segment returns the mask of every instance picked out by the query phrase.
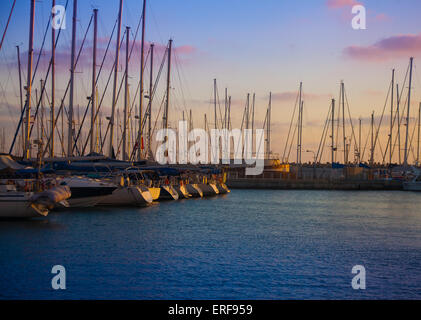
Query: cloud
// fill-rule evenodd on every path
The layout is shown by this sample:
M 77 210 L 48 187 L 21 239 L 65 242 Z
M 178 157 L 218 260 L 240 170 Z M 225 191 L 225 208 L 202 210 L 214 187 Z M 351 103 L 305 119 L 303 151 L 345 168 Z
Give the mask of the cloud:
M 326 3 L 327 7 L 331 9 L 336 9 L 346 7 L 348 7 L 360 4 L 360 3 L 354 0 L 328 0 Z
M 295 101 L 297 97 L 298 93 L 295 91 L 290 91 L 288 92 L 272 93 L 272 100 L 275 101 L 279 101 L 283 102 L 288 101 Z M 313 100 L 316 99 L 326 99 L 332 96 L 333 95 L 327 94 L 306 93 L 304 91 L 303 95 L 303 99 Z
M 66 45 L 57 47 L 55 54 L 56 72 L 67 72 L 70 68 L 70 63 L 71 49 L 69 45 Z M 92 67 L 92 43 L 85 43 L 78 60 L 76 70 L 78 72 Z M 175 52 L 180 63 L 189 63 L 197 51 L 197 48 L 191 45 L 182 45 L 180 46 L 173 46 L 173 52 Z M 109 69 L 113 66 L 115 54 L 115 47 L 116 41 L 112 39 L 104 65 L 104 69 Z M 140 61 L 139 59 L 141 46 L 140 41 L 136 41 L 133 48 L 130 64 L 132 68 L 135 67 L 139 67 Z M 109 38 L 102 38 L 97 43 L 97 65 L 101 63 L 104 56 Z M 47 68 L 51 58 L 51 49 L 44 49 L 40 59 L 40 67 Z M 159 56 L 163 55 L 166 49 L 166 44 L 154 43 L 154 54 Z M 12 55 L 4 61 L 0 62 L 0 66 L 4 64 L 8 64 L 8 66 L 13 68 L 17 65 L 15 57 Z M 124 63 L 126 47 L 124 40 L 120 50 L 120 65 Z M 39 49 L 34 49 L 34 67 L 41 51 Z M 145 42 L 145 56 L 149 49 L 151 43 Z M 21 58 L 28 56 L 26 51 L 21 52 Z M 76 49 L 76 58 L 80 48 L 80 42 Z M 130 51 L 132 46 L 132 41 L 130 44 Z M 25 63 L 25 59 L 22 60 L 23 64 Z
M 396 58 L 409 57 L 421 52 L 421 33 L 417 34 L 398 35 L 385 38 L 371 45 L 365 46 L 355 46 L 357 45 L 346 47 L 343 51 L 345 56 L 355 60 L 378 61 L 382 61 Z

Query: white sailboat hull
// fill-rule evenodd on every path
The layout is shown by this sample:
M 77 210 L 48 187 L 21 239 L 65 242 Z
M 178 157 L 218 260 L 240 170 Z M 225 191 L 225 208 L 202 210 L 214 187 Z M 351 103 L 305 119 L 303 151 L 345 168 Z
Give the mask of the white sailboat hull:
M 152 196 L 147 188 L 138 187 L 136 186 L 132 186 L 130 187 L 122 187 L 117 189 L 110 195 L 104 197 L 99 203 L 99 205 L 114 206 L 145 206 L 153 202 Z
M 31 204 L 29 200 L 32 194 L 32 193 L 25 194 L 21 193 L 17 193 L 13 195 L 0 195 L 0 218 L 28 218 L 44 216 L 48 215 L 48 210 L 43 206 L 35 204 Z

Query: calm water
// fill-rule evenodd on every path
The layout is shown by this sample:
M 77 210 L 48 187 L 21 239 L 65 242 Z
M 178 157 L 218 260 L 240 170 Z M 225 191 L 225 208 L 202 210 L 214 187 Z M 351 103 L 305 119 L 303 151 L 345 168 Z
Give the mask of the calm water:
M 234 190 L 230 195 L 214 198 L 162 203 L 144 209 L 101 209 L 52 213 L 46 220 L 28 221 L 0 221 L 0 298 L 51 299 L 93 299 L 97 298 L 114 299 L 312 299 L 421 298 L 421 194 L 400 192 L 267 191 Z M 65 266 L 67 275 L 67 290 L 56 291 L 51 288 L 51 267 L 58 264 Z M 364 265 L 367 272 L 366 291 L 354 291 L 351 286 L 352 275 L 351 270 L 354 265 Z

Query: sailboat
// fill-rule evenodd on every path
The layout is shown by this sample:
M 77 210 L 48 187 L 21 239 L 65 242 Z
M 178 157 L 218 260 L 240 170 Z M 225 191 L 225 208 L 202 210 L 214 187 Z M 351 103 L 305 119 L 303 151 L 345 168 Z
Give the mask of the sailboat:
M 10 179 L 0 185 L 0 218 L 29 218 L 43 216 L 47 216 L 50 210 L 54 208 L 58 203 L 64 206 L 68 206 L 66 201 L 70 196 L 70 189 L 67 187 L 59 186 L 42 192 L 22 191 L 18 190 L 16 182 Z

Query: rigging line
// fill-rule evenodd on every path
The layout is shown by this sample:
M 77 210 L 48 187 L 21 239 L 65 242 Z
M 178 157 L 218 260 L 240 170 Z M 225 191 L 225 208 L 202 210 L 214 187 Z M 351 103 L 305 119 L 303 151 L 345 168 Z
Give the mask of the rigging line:
M 292 147 L 294 143 L 295 134 L 296 134 L 299 124 L 299 121 L 297 121 L 296 125 L 294 127 L 294 131 L 292 136 L 291 141 L 289 148 L 288 154 L 286 160 L 287 158 L 287 163 L 289 162 L 289 158 L 291 153 Z
M 366 139 L 363 150 L 361 158 L 362 159 L 364 158 L 365 152 L 368 142 L 371 130 L 370 128 L 369 134 L 366 136 Z
M 326 144 L 326 140 L 328 136 L 329 126 L 329 117 L 327 120 L 327 125 L 326 132 L 325 134 L 323 143 L 322 143 L 320 155 L 319 163 L 321 163 L 324 151 L 325 146 Z M 330 118 L 330 113 L 329 116 Z M 317 161 L 317 158 L 316 159 Z
M 409 71 L 409 65 L 408 65 L 402 88 L 400 94 L 397 91 L 398 98 L 398 102 L 400 106 L 400 104 L 402 96 L 404 90 L 408 75 Z M 398 136 L 399 135 L 395 135 L 395 139 L 392 150 L 392 156 L 393 156 L 397 140 Z M 397 118 L 398 113 L 396 109 L 395 116 L 393 121 L 393 125 L 394 127 L 395 119 L 397 119 Z M 398 125 L 400 126 L 401 122 L 402 124 L 402 117 L 398 119 Z M 403 113 L 402 111 L 402 115 L 403 117 L 404 113 L 406 106 L 406 102 L 404 105 Z M 400 153 L 400 150 L 398 150 L 398 153 Z
M 111 67 L 110 71 L 106 84 L 105 88 L 101 97 L 101 99 L 96 111 L 94 118 L 94 122 L 95 122 L 100 111 L 101 106 L 103 101 L 109 84 L 112 76 L 115 64 L 115 60 L 114 60 L 112 68 Z M 86 140 L 86 143 L 84 147 L 83 154 L 89 140 L 90 135 L 92 132 L 93 128 L 90 128 L 90 131 Z M 124 38 L 123 36 L 120 42 L 120 47 L 121 47 L 124 40 Z M 105 143 L 105 139 L 103 143 L 102 141 L 101 144 L 103 144 Z M 102 153 L 102 148 L 101 151 Z
M 26 99 L 24 107 L 23 106 L 19 122 L 11 145 L 9 150 L 9 154 L 12 154 L 16 139 L 17 136 L 20 130 L 20 127 L 22 123 L 24 114 L 25 114 L 28 103 L 27 99 Z M 55 48 L 57 45 L 57 43 L 60 36 L 61 32 L 62 29 L 59 29 L 59 31 L 57 35 L 55 43 Z M 32 80 L 32 82 L 33 82 L 37 69 L 38 63 L 37 63 Z M 50 69 L 51 63 L 51 58 L 48 70 L 46 79 L 48 78 L 48 74 Z M 68 1 L 69 0 L 67 0 L 65 5 L 65 9 L 67 9 Z M 49 26 L 50 21 L 50 19 L 48 24 Z M 44 42 L 43 40 L 43 44 L 44 46 Z M 48 30 L 48 25 L 47 28 Z M 45 41 L 45 36 L 44 39 Z
M 3 34 L 0 44 L 0 52 L 1 50 L 6 33 L 7 32 L 11 17 L 14 10 L 15 4 L 16 4 L 16 0 L 14 0 L 12 6 L 7 22 Z
M 287 138 L 285 145 L 283 154 L 282 161 L 285 161 L 285 157 L 288 144 L 291 130 L 295 115 L 296 110 L 299 97 L 299 93 L 297 93 L 296 99 L 293 112 L 291 119 L 289 128 Z M 293 136 L 291 139 L 293 140 Z M 287 160 L 286 162 L 288 162 Z
M 140 87 L 140 82 L 139 80 L 138 84 L 133 101 L 132 103 L 129 102 L 131 105 L 129 110 L 129 114 L 132 114 Z M 142 117 L 142 130 L 143 130 L 146 123 L 146 117 Z M 125 122 L 123 128 L 127 125 L 130 120 L 128 116 L 126 123 L 123 119 L 123 122 Z M 147 59 L 150 53 L 150 47 L 146 56 L 145 61 L 147 61 Z M 121 138 L 118 148 L 120 148 L 122 141 L 122 139 Z M 147 114 L 149 103 L 148 105 L 144 114 Z M 145 65 L 144 69 L 146 67 L 146 63 L 145 64 Z
M 188 113 L 187 110 L 186 102 L 184 94 L 184 91 L 182 86 L 182 82 L 180 74 L 179 65 L 180 65 L 177 52 L 174 50 L 175 63 L 178 77 L 180 83 L 180 87 L 181 95 L 183 100 L 183 104 L 184 110 L 187 114 Z
M 152 130 L 152 137 L 155 133 L 156 127 L 158 120 L 160 117 L 160 116 L 162 109 L 163 106 L 165 101 L 165 95 L 163 95 L 163 97 L 157 114 L 154 124 L 154 126 Z M 134 157 L 134 151 L 132 156 Z
M 158 73 L 155 80 L 152 93 L 148 93 L 152 96 L 152 99 L 149 99 L 149 103 L 148 104 L 147 109 L 150 113 L 152 107 L 150 102 L 153 101 L 153 98 L 157 89 L 160 77 L 161 77 L 162 71 L 166 61 L 168 50 L 165 50 L 160 66 Z M 134 156 L 136 151 L 136 146 L 142 141 L 139 141 L 140 138 L 138 134 L 137 136 L 138 136 L 134 145 L 131 155 L 130 159 L 133 159 Z M 145 122 L 146 124 L 146 118 L 142 119 L 142 127 L 143 129 Z M 156 124 L 156 122 L 155 121 L 154 128 L 155 128 Z M 152 136 L 153 134 L 155 129 L 152 132 Z M 158 117 L 157 116 L 156 120 L 157 122 Z M 165 94 L 164 97 L 165 99 Z
M 351 126 L 351 131 L 352 133 L 350 141 L 350 150 L 351 148 L 352 142 L 352 138 L 353 138 L 355 142 L 354 145 L 354 151 L 355 153 L 356 144 L 358 140 L 357 141 L 354 129 L 354 126 L 352 121 L 352 117 L 350 112 L 350 108 L 348 100 L 347 93 L 344 87 L 344 91 L 345 99 L 347 107 L 348 115 Z M 349 153 L 349 150 L 348 151 Z
M 316 163 L 319 156 L 319 152 L 320 154 L 322 142 L 324 139 L 323 137 L 326 135 L 325 132 L 327 126 L 330 118 L 332 106 L 332 104 L 330 104 L 330 106 L 328 110 L 328 114 L 326 119 L 325 122 L 323 130 L 322 135 L 318 148 L 316 156 Z M 320 155 L 320 160 L 322 156 L 323 155 Z
M 112 38 L 117 22 L 117 20 L 116 20 L 111 36 L 109 39 L 107 46 L 98 74 L 96 78 L 95 85 L 97 85 L 98 80 L 102 70 L 103 66 Z M 77 141 L 79 140 L 79 137 L 81 133 L 82 127 L 86 118 L 92 100 L 90 99 L 85 110 L 81 125 L 78 132 L 73 148 L 73 150 L 75 149 Z M 87 139 L 86 141 L 88 141 L 92 132 L 93 128 L 90 128 L 90 133 L 89 131 Z M 79 155 L 83 154 L 85 153 L 86 145 L 88 144 L 85 144 L 81 154 L 79 151 Z M 107 87 L 110 80 L 111 74 L 112 74 L 110 71 L 110 75 L 107 82 Z M 133 50 L 133 47 L 135 42 L 134 40 L 132 46 L 131 50 Z M 106 88 L 102 97 L 103 98 L 105 96 Z M 130 51 L 129 58 L 130 60 L 131 52 L 133 51 Z M 95 122 L 96 120 L 96 116 L 94 121 Z M 122 38 L 124 39 L 124 34 Z M 115 64 L 116 63 L 114 63 L 113 68 Z M 118 97 L 117 95 L 117 99 L 118 101 Z M 122 43 L 123 39 L 121 42 Z M 121 85 L 120 88 L 121 90 Z M 120 89 L 119 92 L 120 94 Z
M 116 106 L 121 92 L 121 91 L 124 81 L 124 77 L 127 71 L 126 69 L 120 83 L 119 89 L 116 96 L 115 102 Z M 105 143 L 105 139 L 107 138 L 108 133 L 111 122 L 109 122 L 107 126 L 107 128 L 106 132 L 104 136 L 104 142 L 102 143 Z M 143 72 L 145 70 L 146 64 L 145 64 L 143 68 Z M 124 35 L 122 38 L 124 39 Z M 133 45 L 134 47 L 134 43 L 133 41 Z M 129 55 L 130 57 L 130 54 Z
M 378 126 L 376 132 L 376 134 L 374 142 L 373 149 L 375 150 L 376 145 L 378 140 L 378 136 L 381 126 L 384 115 L 385 110 L 388 102 L 389 97 L 391 93 L 392 82 L 391 81 L 389 87 L 388 91 L 384 105 L 383 109 Z M 383 154 L 382 150 L 381 153 L 382 154 Z
M 86 40 L 87 36 L 89 30 L 93 19 L 93 15 L 91 15 L 91 18 L 88 25 L 79 50 L 77 58 L 75 64 L 73 68 L 76 69 L 77 64 L 82 51 Z M 48 69 L 46 79 L 45 79 L 43 84 L 44 84 L 41 90 L 40 98 L 37 105 L 36 110 L 34 117 L 36 120 L 39 109 L 39 108 L 41 101 L 41 97 L 43 93 L 45 90 L 46 84 L 48 77 L 51 65 L 51 59 L 50 61 L 49 67 Z M 34 124 L 33 124 L 30 131 L 30 135 L 31 135 L 33 128 Z
M 260 149 L 261 147 L 264 135 L 261 135 L 260 138 L 259 145 L 258 143 L 258 148 L 257 147 L 256 145 L 256 160 L 257 158 L 257 151 L 260 150 L 258 151 L 262 150 Z M 268 112 L 266 112 L 265 119 L 263 123 L 263 131 L 266 126 L 268 116 Z
M 126 74 L 127 70 L 125 70 L 124 75 L 122 78 L 119 89 L 117 95 L 115 104 L 116 103 L 117 105 L 117 103 L 122 86 L 125 74 Z M 110 125 L 110 121 L 107 126 L 106 133 L 105 132 L 104 138 L 102 144 L 105 144 L 105 140 L 107 137 Z M 130 60 L 134 47 L 136 38 L 132 43 L 131 49 L 129 55 L 129 60 Z M 104 93 L 101 99 L 101 102 L 98 108 L 98 110 L 95 116 L 95 120 L 97 115 L 97 114 L 102 103 L 102 101 L 105 95 L 105 90 Z M 108 85 L 112 74 L 111 72 L 107 82 L 107 87 Z M 121 41 L 120 46 L 122 45 L 124 38 L 124 36 L 123 36 Z M 92 128 L 88 136 L 89 137 L 92 131 Z M 137 30 L 139 27 L 140 23 L 139 21 L 138 27 Z M 143 71 L 145 70 L 146 64 L 145 65 Z M 85 148 L 87 144 L 87 142 L 86 141 Z M 136 30 L 136 34 L 137 36 L 137 32 Z M 113 68 L 115 64 L 116 63 L 114 63 Z M 101 151 L 102 153 L 102 148 Z
M 59 117 L 62 111 L 66 114 L 67 118 L 68 117 L 68 113 L 64 105 L 64 102 L 68 92 L 70 85 L 70 79 L 69 79 L 63 96 L 57 113 L 56 118 L 54 121 L 54 127 L 58 130 L 56 131 L 60 134 L 59 130 L 56 125 Z M 85 34 L 80 47 L 75 61 L 74 68 L 76 68 L 84 45 L 90 25 L 90 23 L 89 24 Z M 46 78 L 44 82 L 44 90 L 46 89 L 45 88 L 49 73 L 52 62 L 52 60 L 50 60 L 50 64 L 48 69 Z M 43 156 L 44 156 L 48 149 L 48 147 L 50 143 L 51 136 L 50 136 L 47 142 L 46 147 L 43 152 Z M 58 37 L 59 37 L 61 29 L 60 28 L 59 32 L 55 45 L 56 47 L 57 45 Z M 40 100 L 39 100 L 37 108 L 37 112 L 38 111 Z M 91 20 L 90 22 L 92 22 L 92 17 L 94 16 L 91 16 Z

